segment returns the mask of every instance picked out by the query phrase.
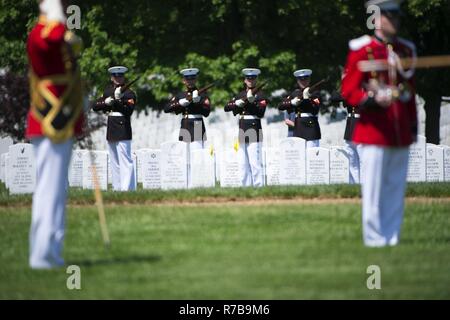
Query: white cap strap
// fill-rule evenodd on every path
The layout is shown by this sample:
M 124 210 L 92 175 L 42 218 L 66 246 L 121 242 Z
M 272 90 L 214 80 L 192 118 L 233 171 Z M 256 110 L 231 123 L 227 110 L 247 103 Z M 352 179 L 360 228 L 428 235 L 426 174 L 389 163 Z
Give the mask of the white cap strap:
M 311 113 L 300 113 L 300 117 L 304 118 L 305 116 L 305 118 L 308 117 L 316 117 L 318 116 Z

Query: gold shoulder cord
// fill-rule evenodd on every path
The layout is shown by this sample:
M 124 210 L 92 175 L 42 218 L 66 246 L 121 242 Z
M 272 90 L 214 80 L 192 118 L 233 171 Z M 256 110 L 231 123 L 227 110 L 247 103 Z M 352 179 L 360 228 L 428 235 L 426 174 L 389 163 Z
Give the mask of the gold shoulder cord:
M 374 91 L 371 89 L 369 88 L 374 88 L 378 86 L 378 75 L 376 71 L 375 70 L 371 70 L 373 71 L 370 71 L 370 77 L 368 85 L 368 96 L 370 97 L 374 97 Z M 373 61 L 375 60 L 372 48 L 368 46 L 366 46 L 366 49 L 368 61 Z
M 369 62 L 370 61 L 376 60 L 374 58 L 374 57 L 372 48 L 368 46 L 366 46 L 366 50 Z M 376 79 L 377 77 L 377 72 L 373 70 L 370 72 L 371 78 Z

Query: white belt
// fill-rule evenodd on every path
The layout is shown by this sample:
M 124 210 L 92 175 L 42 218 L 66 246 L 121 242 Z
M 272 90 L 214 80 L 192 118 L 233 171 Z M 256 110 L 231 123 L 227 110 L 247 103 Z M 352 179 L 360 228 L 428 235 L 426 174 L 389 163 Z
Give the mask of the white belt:
M 316 117 L 318 116 L 311 113 L 300 113 L 300 114 L 299 116 L 303 118 L 306 117 L 304 118 L 309 117 Z
M 348 114 L 348 118 L 360 118 L 360 114 Z
M 203 117 L 202 115 L 196 114 L 189 114 L 188 113 L 187 118 L 192 119 L 202 119 Z
M 242 115 L 241 114 L 240 119 L 248 120 L 252 120 L 259 119 L 257 116 L 251 115 Z
M 119 112 L 111 112 L 107 115 L 110 116 L 123 116 L 123 114 Z

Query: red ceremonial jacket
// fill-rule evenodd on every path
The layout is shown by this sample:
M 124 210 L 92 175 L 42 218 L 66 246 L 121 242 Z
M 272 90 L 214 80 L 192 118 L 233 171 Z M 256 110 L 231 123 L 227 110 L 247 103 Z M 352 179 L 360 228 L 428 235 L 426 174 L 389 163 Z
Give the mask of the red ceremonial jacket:
M 31 31 L 28 37 L 27 44 L 27 51 L 30 68 L 30 73 L 32 73 L 38 78 L 49 77 L 71 77 L 70 70 L 67 70 L 67 54 L 65 50 L 67 45 L 64 38 L 66 31 L 65 25 L 59 22 L 49 21 L 42 15 L 38 22 Z M 31 107 L 27 116 L 26 136 L 28 139 L 43 136 L 43 131 L 41 127 L 41 122 L 32 111 Z M 68 86 L 60 83 L 56 84 L 49 83 L 44 87 L 56 97 L 60 98 L 65 92 Z M 84 116 L 82 111 L 76 121 L 74 127 L 74 135 L 81 135 Z M 33 91 L 31 95 L 35 94 Z
M 388 59 L 388 45 L 374 36 L 365 36 L 349 42 L 350 51 L 348 55 L 341 86 L 341 94 L 348 104 L 356 107 L 361 114 L 361 118 L 356 125 L 352 139 L 356 143 L 395 147 L 404 147 L 413 143 L 417 134 L 417 119 L 415 99 L 415 89 L 414 76 L 407 80 L 397 71 L 396 84 L 403 84 L 408 87 L 412 97 L 406 102 L 396 100 L 387 108 L 378 107 L 372 108 L 363 108 L 368 100 L 368 91 L 365 86 L 371 78 L 387 84 L 394 85 L 388 75 L 388 70 L 363 72 L 358 69 L 358 61 Z M 416 54 L 414 44 L 398 37 L 392 44 L 393 50 L 400 58 L 411 57 Z

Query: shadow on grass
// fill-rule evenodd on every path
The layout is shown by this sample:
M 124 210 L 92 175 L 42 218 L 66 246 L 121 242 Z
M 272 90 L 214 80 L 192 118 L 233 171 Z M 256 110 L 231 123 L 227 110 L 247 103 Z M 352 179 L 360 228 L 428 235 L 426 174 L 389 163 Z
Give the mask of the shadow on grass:
M 158 255 L 150 255 L 146 256 L 138 255 L 123 257 L 115 257 L 100 259 L 93 259 L 79 260 L 67 261 L 67 265 L 77 265 L 81 267 L 87 267 L 107 265 L 121 264 L 142 263 L 156 263 L 160 261 L 162 257 Z

